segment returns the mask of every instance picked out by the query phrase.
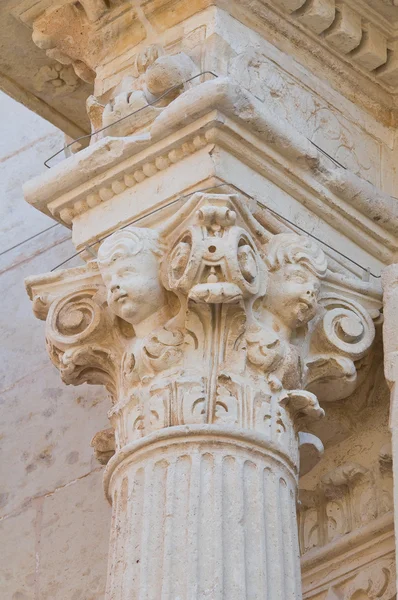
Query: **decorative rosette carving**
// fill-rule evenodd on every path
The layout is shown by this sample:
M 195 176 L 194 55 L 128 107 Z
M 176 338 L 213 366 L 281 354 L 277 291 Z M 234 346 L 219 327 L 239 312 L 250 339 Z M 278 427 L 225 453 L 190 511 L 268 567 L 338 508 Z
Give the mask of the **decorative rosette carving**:
M 175 243 L 168 257 L 167 282 L 169 288 L 186 296 L 197 303 L 218 304 L 233 304 L 259 295 L 264 288 L 266 276 L 266 270 L 252 237 L 249 232 L 236 225 L 237 214 L 223 199 L 223 203 L 210 203 L 201 207 L 196 213 L 197 224 L 190 227 L 182 233 Z

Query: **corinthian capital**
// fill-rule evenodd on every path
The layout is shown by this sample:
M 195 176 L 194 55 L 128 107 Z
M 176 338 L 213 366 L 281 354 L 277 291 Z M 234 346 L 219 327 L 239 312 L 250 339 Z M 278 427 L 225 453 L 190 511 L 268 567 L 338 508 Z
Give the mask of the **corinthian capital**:
M 28 288 L 40 317 L 47 319 L 46 334 L 49 354 L 65 382 L 76 385 L 84 382 L 104 384 L 114 398 L 110 418 L 116 433 L 117 449 L 158 429 L 181 425 L 220 425 L 249 430 L 263 437 L 297 462 L 297 431 L 303 423 L 322 417 L 323 411 L 318 402 L 344 398 L 353 391 L 363 373 L 367 355 L 374 339 L 373 321 L 366 308 L 348 292 L 337 294 L 323 251 L 309 238 L 292 233 L 272 235 L 255 220 L 244 201 L 232 194 L 194 194 L 172 218 L 156 230 L 129 226 L 114 233 L 101 244 L 96 260 L 83 267 L 28 281 Z

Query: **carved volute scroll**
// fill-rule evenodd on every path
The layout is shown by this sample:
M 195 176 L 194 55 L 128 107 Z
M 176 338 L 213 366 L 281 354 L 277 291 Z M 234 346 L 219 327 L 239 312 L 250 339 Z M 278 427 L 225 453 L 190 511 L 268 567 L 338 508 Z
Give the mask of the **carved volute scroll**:
M 66 383 L 77 385 L 84 382 L 105 384 L 114 399 L 109 418 L 115 431 L 116 450 L 160 428 L 186 424 L 212 424 L 246 429 L 258 433 L 289 456 L 293 464 L 297 464 L 298 430 L 309 420 L 323 416 L 317 397 L 323 401 L 347 397 L 358 383 L 357 373 L 374 339 L 374 325 L 368 313 L 358 302 L 333 295 L 322 288 L 327 266 L 323 252 L 312 240 L 292 233 L 272 236 L 253 219 L 244 202 L 234 195 L 195 194 L 179 212 L 158 231 L 142 228 L 128 227 L 113 234 L 102 243 L 98 255 L 95 285 L 63 286 L 62 292 L 50 291 L 34 297 L 41 317 L 48 311 L 46 333 L 49 354 Z
M 324 293 L 319 300 L 323 310 L 314 326 L 310 344 L 309 354 L 306 361 L 307 370 L 306 387 L 325 401 L 333 401 L 345 398 L 351 394 L 361 381 L 361 374 L 366 373 L 366 357 L 375 337 L 375 327 L 371 316 L 359 303 L 335 294 Z
M 84 383 L 103 384 L 114 398 L 117 394 L 117 378 L 116 374 L 118 354 L 117 344 L 108 342 L 117 335 L 114 323 L 115 319 L 98 302 L 98 288 L 87 288 L 58 297 L 51 305 L 47 318 L 46 329 L 46 344 L 49 355 L 54 365 L 59 369 L 63 381 L 68 384 L 77 385 Z

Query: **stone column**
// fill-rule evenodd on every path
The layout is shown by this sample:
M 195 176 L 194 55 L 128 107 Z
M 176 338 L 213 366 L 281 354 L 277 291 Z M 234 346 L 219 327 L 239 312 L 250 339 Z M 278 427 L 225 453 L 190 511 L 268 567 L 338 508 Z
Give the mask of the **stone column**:
M 109 416 L 113 428 L 97 435 L 92 443 L 104 463 L 114 453 L 105 471 L 105 491 L 113 507 L 108 580 L 106 600 L 213 599 L 300 599 L 301 589 L 296 517 L 296 499 L 300 446 L 306 449 L 307 459 L 300 470 L 309 469 L 323 448 L 313 435 L 299 433 L 302 426 L 323 416 L 315 392 L 327 402 L 348 396 L 356 385 L 356 362 L 364 357 L 373 341 L 374 329 L 371 317 L 359 303 L 335 291 L 323 251 L 308 238 L 292 233 L 271 235 L 251 215 L 244 200 L 232 194 L 196 193 L 170 218 L 154 228 L 127 227 L 112 234 L 99 247 L 97 259 L 86 266 L 28 280 L 27 285 L 37 316 L 46 319 L 46 337 L 49 354 L 66 384 L 99 383 L 106 386 L 113 400 Z
M 192 425 L 175 427 L 150 435 L 132 444 L 113 460 L 108 468 L 106 482 L 108 493 L 112 499 L 113 517 L 107 595 L 107 600 L 146 599 L 228 599 L 232 600 L 270 598 L 297 599 L 301 597 L 301 586 L 296 517 L 296 498 L 297 476 L 292 464 L 260 435 L 229 427 Z
M 37 317 L 45 319 L 48 352 L 66 384 L 104 384 L 111 395 L 110 429 L 97 434 L 92 443 L 101 462 L 106 463 L 105 490 L 113 508 L 106 600 L 299 600 L 301 592 L 296 516 L 296 494 L 299 471 L 308 470 L 322 453 L 322 444 L 306 430 L 309 422 L 323 416 L 317 397 L 326 402 L 349 397 L 366 371 L 363 360 L 374 339 L 374 325 L 367 309 L 374 305 L 364 285 L 327 270 L 325 254 L 310 239 L 293 233 L 269 212 L 261 212 L 253 197 L 253 184 L 268 190 L 269 180 L 285 191 L 288 175 L 304 169 L 305 197 L 317 154 L 312 144 L 299 136 L 239 84 L 251 56 L 238 57 L 228 41 L 236 36 L 233 22 L 209 0 L 126 3 L 85 0 L 32 11 L 33 40 L 50 58 L 70 67 L 95 90 L 86 103 L 92 128 L 91 146 L 25 187 L 26 200 L 72 229 L 75 246 L 97 256 L 85 266 L 32 278 L 26 283 Z M 314 199 L 319 197 L 319 181 L 314 188 Z
M 391 390 L 390 413 L 390 425 L 392 440 L 393 473 L 394 485 L 394 514 L 398 515 L 398 474 L 397 470 L 398 460 L 398 356 L 398 264 L 392 264 L 385 269 L 382 274 L 384 314 L 383 335 L 384 355 L 384 366 L 385 376 Z M 398 529 L 397 520 L 395 517 L 395 538 L 398 539 Z M 396 560 L 398 565 L 398 547 L 396 547 Z

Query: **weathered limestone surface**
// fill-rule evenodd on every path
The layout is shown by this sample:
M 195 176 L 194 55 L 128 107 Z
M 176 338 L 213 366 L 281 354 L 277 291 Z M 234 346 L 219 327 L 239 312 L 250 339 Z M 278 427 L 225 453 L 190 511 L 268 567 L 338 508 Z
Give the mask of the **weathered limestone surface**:
M 96 600 L 103 597 L 106 578 L 106 553 L 109 537 L 110 512 L 107 503 L 103 501 L 102 470 L 97 468 L 85 477 L 45 498 L 41 507 L 40 570 L 40 598 L 47 600 L 58 598 Z M 54 553 L 54 548 L 60 549 Z
M 389 12 L 363 14 L 363 4 L 317 0 L 309 2 L 162 2 L 119 3 L 87 0 L 77 5 L 70 2 L 18 6 L 18 17 L 33 29 L 33 41 L 55 65 L 44 67 L 35 79 L 39 92 L 72 95 L 82 87 L 76 77 L 93 87 L 86 106 L 94 133 L 89 146 L 24 187 L 27 202 L 71 229 L 74 243 L 88 264 L 25 279 L 35 316 L 44 321 L 47 352 L 66 385 L 97 384 L 107 389 L 110 426 L 104 421 L 104 402 L 96 402 L 96 390 L 69 409 L 56 405 L 52 425 L 67 417 L 82 436 L 67 455 L 62 477 L 50 491 L 59 452 L 66 450 L 68 428 L 49 442 L 49 450 L 26 456 L 30 471 L 39 458 L 49 469 L 32 486 L 15 470 L 15 490 L 55 504 L 48 509 L 50 528 L 36 540 L 64 539 L 67 552 L 72 528 L 63 536 L 56 500 L 61 491 L 96 484 L 99 471 L 80 444 L 87 435 L 104 472 L 105 493 L 113 507 L 105 600 L 212 599 L 301 598 L 300 551 L 304 597 L 329 600 L 393 599 L 396 593 L 394 560 L 392 456 L 388 426 L 388 398 L 381 369 L 381 288 L 377 276 L 384 265 L 397 261 L 398 219 L 395 191 L 394 20 Z M 35 596 L 104 594 L 103 578 L 92 588 L 98 571 L 73 562 L 77 586 L 64 581 L 55 556 L 42 551 L 47 576 L 36 576 Z M 319 244 L 305 232 L 316 233 Z
M 398 367 L 397 358 L 398 354 L 397 337 L 398 332 L 396 318 L 398 302 L 398 268 L 396 263 L 388 267 L 383 273 L 384 306 L 385 320 L 383 330 L 384 353 L 385 357 L 384 363 L 386 379 L 390 387 L 391 394 L 390 403 L 390 425 L 392 436 L 392 451 L 391 449 L 392 460 L 396 463 L 398 454 L 397 423 L 397 406 L 398 402 L 397 393 Z M 397 475 L 394 471 L 394 506 L 397 507 L 398 498 Z M 397 525 L 395 522 L 395 532 L 397 535 Z
M 0 77 L 2 87 L 59 126 L 76 132 L 87 127 L 84 103 L 95 77 L 95 71 L 114 71 L 114 62 L 126 46 L 149 45 L 158 37 L 177 27 L 183 29 L 186 22 L 209 10 L 222 9 L 244 24 L 256 30 L 276 47 L 293 56 L 301 65 L 311 69 L 319 78 L 328 80 L 331 86 L 387 123 L 392 124 L 396 110 L 397 65 L 396 35 L 398 23 L 397 11 L 393 1 L 379 0 L 313 0 L 307 3 L 300 0 L 196 0 L 192 2 L 160 0 L 155 1 L 139 0 L 134 7 L 128 1 L 78 3 L 61 0 L 50 3 L 45 0 L 4 0 L 0 17 L 2 28 L 3 53 L 0 63 Z M 21 49 L 28 49 L 22 62 L 22 51 L 13 49 L 12 39 L 21 39 Z M 45 59 L 37 47 L 46 52 Z M 34 44 L 30 38 L 33 29 Z
M 392 457 L 389 426 L 389 392 L 383 376 L 383 369 L 380 361 L 368 381 L 364 383 L 350 399 L 350 410 L 342 403 L 336 403 L 328 412 L 330 435 L 329 441 L 325 441 L 325 458 L 308 474 L 301 479 L 299 494 L 299 534 L 302 557 L 302 578 L 305 598 L 350 598 L 362 592 L 385 598 L 395 598 L 395 544 L 393 511 L 394 507 Z
M 114 431 L 113 454 L 105 474 L 105 489 L 113 509 L 106 599 L 123 599 L 133 594 L 154 598 L 178 594 L 184 597 L 253 598 L 259 593 L 284 598 L 300 598 L 299 553 L 295 510 L 300 444 L 313 453 L 301 455 L 301 473 L 312 468 L 322 453 L 322 444 L 313 436 L 298 432 L 323 416 L 315 393 L 328 403 L 349 397 L 364 378 L 369 366 L 368 354 L 374 340 L 377 301 L 372 308 L 373 319 L 365 307 L 373 302 L 357 290 L 355 301 L 349 294 L 353 292 L 341 279 L 339 292 L 322 250 L 309 238 L 292 233 L 273 234 L 254 219 L 246 202 L 236 195 L 196 193 L 170 218 L 154 229 L 129 227 L 116 231 L 101 244 L 97 259 L 85 267 L 26 280 L 36 315 L 46 321 L 47 348 L 65 383 L 101 383 L 108 388 L 113 404 L 109 416 Z M 93 439 L 98 458 L 112 454 L 112 437 L 106 431 Z

